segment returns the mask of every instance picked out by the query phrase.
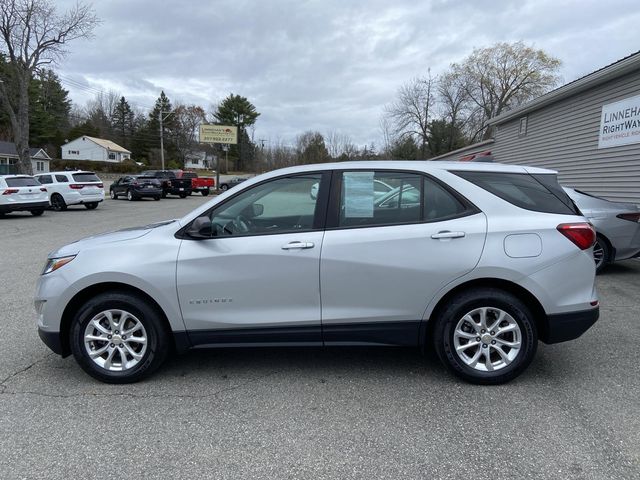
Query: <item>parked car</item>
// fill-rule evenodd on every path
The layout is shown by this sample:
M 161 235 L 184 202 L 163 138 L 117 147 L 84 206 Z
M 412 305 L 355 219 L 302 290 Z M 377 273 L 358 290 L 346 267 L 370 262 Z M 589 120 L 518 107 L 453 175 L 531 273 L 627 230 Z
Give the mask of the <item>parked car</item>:
M 160 200 L 163 192 L 160 180 L 155 177 L 142 175 L 131 175 L 118 178 L 110 187 L 110 197 L 115 200 L 120 196 L 124 196 L 130 201 L 136 200 L 147 197 L 156 200 Z
M 535 168 L 485 163 L 395 162 L 352 162 L 292 167 L 258 176 L 204 204 L 181 219 L 93 237 L 64 246 L 48 256 L 34 299 L 41 339 L 56 353 L 74 356 L 85 372 L 107 383 L 135 382 L 159 368 L 171 349 L 257 345 L 395 345 L 434 348 L 445 365 L 464 380 L 484 384 L 504 383 L 522 373 L 533 359 L 539 341 L 556 343 L 577 338 L 597 320 L 599 313 L 592 248 L 596 232 L 557 183 L 555 172 Z M 373 181 L 380 180 L 398 190 L 395 201 L 375 200 Z M 308 195 L 314 183 L 320 184 L 316 200 Z
M 51 172 L 35 175 L 35 178 L 42 184 L 46 186 L 49 196 L 49 200 L 52 208 L 57 211 L 65 211 L 69 205 L 83 205 L 89 210 L 97 208 L 98 204 L 104 201 L 105 194 L 104 193 L 103 183 L 93 171 L 65 171 Z
M 27 175 L 0 175 L 0 217 L 8 213 L 16 211 L 28 211 L 34 216 L 40 216 L 49 205 L 49 202 L 46 187 L 42 186 L 35 178 Z
M 191 190 L 194 192 L 198 192 L 207 197 L 210 193 L 211 189 L 215 189 L 215 179 L 207 177 L 199 177 L 196 172 L 191 172 L 180 170 L 175 171 L 175 173 L 177 178 L 187 178 L 191 180 Z
M 390 192 L 394 188 L 379 180 L 374 180 L 373 185 L 373 194 L 376 199 L 381 197 Z M 317 196 L 319 188 L 319 182 L 314 184 L 313 183 L 310 194 L 312 199 L 315 199 Z
M 632 203 L 613 202 L 582 191 L 564 187 L 565 191 L 583 213 L 595 227 L 597 234 L 594 250 L 594 257 L 598 273 L 609 263 L 634 257 L 640 255 L 640 208 Z
M 235 177 L 231 179 L 226 181 L 220 181 L 219 189 L 223 191 L 225 191 L 247 180 L 246 178 L 239 177 Z
M 168 194 L 177 195 L 181 198 L 185 198 L 192 193 L 191 179 L 187 178 L 177 178 L 175 172 L 171 170 L 148 170 L 141 173 L 147 177 L 154 177 L 160 180 L 162 189 L 162 198 L 165 198 Z

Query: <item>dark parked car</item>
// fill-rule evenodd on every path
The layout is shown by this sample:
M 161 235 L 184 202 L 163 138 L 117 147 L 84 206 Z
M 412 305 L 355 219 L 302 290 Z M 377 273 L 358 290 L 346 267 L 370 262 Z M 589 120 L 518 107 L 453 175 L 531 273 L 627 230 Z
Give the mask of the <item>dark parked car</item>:
M 226 181 L 221 181 L 219 187 L 219 189 L 225 191 L 233 187 L 246 180 L 248 179 L 240 177 L 235 177 L 230 180 Z
M 162 197 L 165 198 L 168 194 L 177 195 L 183 198 L 185 198 L 192 193 L 192 184 L 190 178 L 178 178 L 173 170 L 147 170 L 142 173 L 144 176 L 157 178 L 161 182 L 162 192 Z
M 124 196 L 130 201 L 146 197 L 152 198 L 159 201 L 163 192 L 160 180 L 151 176 L 139 175 L 137 176 L 128 176 L 122 177 L 113 183 L 110 187 L 110 198 L 116 199 L 120 196 Z

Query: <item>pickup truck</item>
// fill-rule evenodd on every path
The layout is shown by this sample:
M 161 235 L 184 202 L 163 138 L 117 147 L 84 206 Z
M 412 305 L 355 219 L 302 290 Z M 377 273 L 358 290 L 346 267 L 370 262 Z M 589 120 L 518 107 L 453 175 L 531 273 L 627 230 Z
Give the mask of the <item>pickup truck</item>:
M 196 172 L 191 172 L 180 170 L 175 170 L 176 178 L 191 179 L 191 187 L 193 192 L 199 192 L 204 196 L 208 196 L 213 188 L 215 190 L 215 181 L 213 178 L 205 177 L 199 177 Z
M 141 173 L 145 176 L 150 176 L 160 180 L 162 187 L 162 198 L 166 198 L 167 194 L 177 195 L 181 198 L 185 198 L 192 193 L 191 178 L 178 178 L 173 170 L 148 170 Z

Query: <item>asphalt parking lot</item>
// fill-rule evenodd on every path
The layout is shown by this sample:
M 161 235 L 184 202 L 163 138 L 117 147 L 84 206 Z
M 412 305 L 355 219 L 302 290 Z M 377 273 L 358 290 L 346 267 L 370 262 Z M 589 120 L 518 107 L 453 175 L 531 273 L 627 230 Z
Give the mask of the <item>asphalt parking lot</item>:
M 526 373 L 508 385 L 493 387 L 468 386 L 447 373 L 436 360 L 407 349 L 257 349 L 200 351 L 173 358 L 151 379 L 131 386 L 103 385 L 83 373 L 73 359 L 56 357 L 41 342 L 36 332 L 32 299 L 34 285 L 49 250 L 90 234 L 178 217 L 211 198 L 194 195 L 185 199 L 172 198 L 134 202 L 107 200 L 92 212 L 76 206 L 63 213 L 49 212 L 38 218 L 17 212 L 0 221 L 0 479 L 29 478 L 367 478 L 506 478 L 635 479 L 640 478 L 640 377 L 638 364 L 640 339 L 640 261 L 629 260 L 610 267 L 597 281 L 601 299 L 601 320 L 577 341 L 550 346 L 540 344 L 536 359 Z

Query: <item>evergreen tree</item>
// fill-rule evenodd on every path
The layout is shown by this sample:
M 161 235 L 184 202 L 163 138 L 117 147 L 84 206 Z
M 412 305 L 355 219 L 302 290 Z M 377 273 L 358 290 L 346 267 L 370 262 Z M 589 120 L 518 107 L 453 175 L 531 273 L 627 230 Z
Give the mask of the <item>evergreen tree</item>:
M 117 143 L 128 149 L 131 145 L 131 138 L 133 134 L 134 124 L 134 114 L 129 104 L 123 95 L 115 107 L 111 115 L 111 124 L 117 137 Z
M 230 159 L 237 159 L 237 170 L 244 171 L 250 167 L 255 157 L 255 147 L 246 133 L 246 128 L 254 124 L 260 114 L 247 98 L 239 95 L 230 94 L 219 105 L 213 115 L 217 123 L 221 125 L 238 126 L 238 145 L 232 145 L 229 152 Z

